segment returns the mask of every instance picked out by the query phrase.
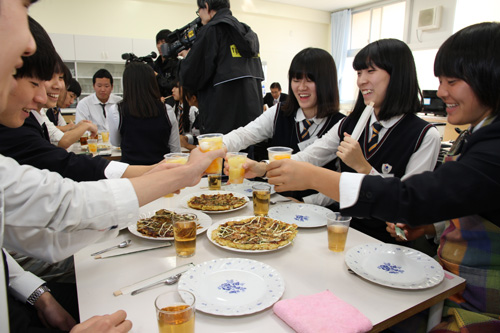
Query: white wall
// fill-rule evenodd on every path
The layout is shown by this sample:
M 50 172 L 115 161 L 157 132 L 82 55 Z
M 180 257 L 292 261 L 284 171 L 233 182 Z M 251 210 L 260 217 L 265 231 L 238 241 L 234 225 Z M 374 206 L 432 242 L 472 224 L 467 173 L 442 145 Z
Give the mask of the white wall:
M 151 39 L 151 51 L 156 50 L 154 38 L 158 31 L 165 28 L 174 30 L 183 26 L 195 18 L 196 0 L 45 0 L 30 6 L 30 15 L 34 18 L 50 33 L 120 37 Z M 292 58 L 298 51 L 310 46 L 330 50 L 330 13 L 293 6 L 257 0 L 231 0 L 231 9 L 235 17 L 251 26 L 259 36 L 262 60 L 267 63 L 266 89 L 274 81 L 280 82 L 284 91 L 288 91 L 287 82 L 287 71 Z

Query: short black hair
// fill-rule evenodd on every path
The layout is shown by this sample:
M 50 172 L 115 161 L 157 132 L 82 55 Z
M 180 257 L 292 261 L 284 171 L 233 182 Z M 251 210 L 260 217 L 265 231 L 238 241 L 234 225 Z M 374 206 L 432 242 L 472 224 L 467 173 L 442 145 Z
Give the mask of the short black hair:
M 94 74 L 92 80 L 94 86 L 97 78 L 107 78 L 110 80 L 110 84 L 113 85 L 113 78 L 111 74 L 107 69 L 101 68 Z
M 23 66 L 16 71 L 15 78 L 31 77 L 46 81 L 51 80 L 57 63 L 60 58 L 53 45 L 48 34 L 40 24 L 32 18 L 28 17 L 29 28 L 37 46 L 37 50 L 32 56 L 22 57 L 23 61 Z
M 301 79 L 305 77 L 315 82 L 317 98 L 317 112 L 316 117 L 320 118 L 324 118 L 339 112 L 339 95 L 336 66 L 333 57 L 327 51 L 317 48 L 307 48 L 296 54 L 292 60 L 288 73 L 289 94 L 285 104 L 283 105 L 282 109 L 285 114 L 290 116 L 295 114 L 300 107 L 293 91 L 291 85 L 293 79 Z
M 469 26 L 459 31 L 447 39 L 441 46 L 436 55 L 434 66 L 434 76 L 444 76 L 463 80 L 470 86 L 480 103 L 492 109 L 492 114 L 498 114 L 500 111 L 500 95 L 497 90 L 500 85 L 500 23 L 496 22 L 485 22 Z
M 216 11 L 220 9 L 226 8 L 230 9 L 230 1 L 228 0 L 197 0 L 197 4 L 199 8 L 205 8 L 205 4 L 207 4 L 209 10 L 214 10 Z
M 390 76 L 390 80 L 386 91 L 386 95 L 380 109 L 378 116 L 378 120 L 386 120 L 396 116 L 408 113 L 415 113 L 421 111 L 421 101 L 422 95 L 418 83 L 416 68 L 412 52 L 406 43 L 396 39 L 382 39 L 371 43 L 361 49 L 355 57 L 353 63 L 354 70 L 358 71 L 375 66 L 386 71 Z M 358 119 L 365 107 L 364 100 L 360 90 L 352 115 Z
M 280 90 L 281 92 L 282 88 L 281 90 L 281 86 L 278 82 L 274 82 L 270 85 L 270 89 L 274 89 L 276 88 Z
M 81 94 L 81 90 L 82 91 L 81 87 L 79 83 L 76 79 L 72 78 L 71 78 L 70 82 L 66 89 L 69 92 L 73 92 L 78 98 Z
M 166 41 L 167 41 L 168 37 L 171 33 L 171 31 L 167 29 L 163 29 L 158 32 L 156 36 L 156 43 L 158 43 L 163 40 Z

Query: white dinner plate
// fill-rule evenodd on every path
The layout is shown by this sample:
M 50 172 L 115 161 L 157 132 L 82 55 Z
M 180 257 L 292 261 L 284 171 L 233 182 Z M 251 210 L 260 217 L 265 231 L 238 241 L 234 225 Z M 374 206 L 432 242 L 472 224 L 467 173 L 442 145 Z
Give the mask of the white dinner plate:
M 266 183 L 267 182 L 253 182 L 245 179 L 243 183 L 241 184 L 231 184 L 225 185 L 224 190 L 240 193 L 249 197 L 252 197 L 253 189 L 252 191 L 252 186 L 258 184 L 264 184 L 269 185 L 271 186 L 271 190 L 270 194 L 272 195 L 272 194 L 276 193 L 274 189 L 274 185 Z
M 210 191 L 205 191 L 193 193 L 185 196 L 181 199 L 183 206 L 187 208 L 194 209 L 188 206 L 188 202 L 191 198 L 196 196 L 200 196 L 203 194 L 207 195 L 222 194 L 233 194 L 233 196 L 246 199 L 245 200 L 245 204 L 237 208 L 233 209 L 226 210 L 220 211 L 209 211 L 201 210 L 202 212 L 207 213 L 225 213 L 234 211 L 242 209 L 247 206 L 247 205 L 249 201 L 248 197 L 240 193 L 233 192 L 227 191 L 218 191 L 208 190 Z M 199 210 L 195 209 L 196 211 L 201 211 Z
M 444 272 L 440 264 L 435 260 L 429 256 L 417 250 L 398 245 L 381 243 L 370 243 L 356 246 L 348 250 L 345 256 L 345 261 L 348 267 L 360 276 L 375 283 L 390 287 L 402 289 L 424 289 L 432 287 L 440 283 L 444 277 Z
M 288 204 L 284 204 L 271 208 L 268 215 L 273 218 L 291 224 L 295 223 L 299 228 L 310 228 L 326 226 L 327 222 L 326 214 L 333 212 L 325 207 L 310 204 L 296 203 L 290 203 Z
M 230 221 L 237 221 L 248 218 L 255 217 L 253 216 L 239 216 L 234 218 L 230 218 L 216 222 L 208 228 L 207 232 L 207 236 L 210 241 L 211 242 L 215 245 L 217 246 L 231 251 L 245 253 L 259 253 L 270 252 L 274 251 L 279 250 L 292 244 L 293 240 L 290 242 L 282 246 L 275 249 L 263 250 L 247 250 L 234 248 L 222 245 L 213 240 L 211 236 L 213 231 L 218 228 L 219 225 Z
M 202 213 L 202 212 L 191 209 L 187 209 L 175 208 L 176 209 L 168 208 L 164 208 L 167 210 L 172 211 L 179 214 L 192 213 L 198 215 L 198 223 L 200 227 L 197 231 L 197 236 L 205 231 L 211 226 L 212 222 L 211 217 L 206 214 Z M 151 237 L 143 234 L 137 231 L 137 223 L 128 226 L 128 230 L 133 234 L 141 238 L 153 240 L 163 241 L 168 240 L 174 240 L 174 237 Z M 142 213 L 139 215 L 140 219 L 152 217 L 155 213 L 154 211 L 152 212 Z
M 227 316 L 239 316 L 254 313 L 265 309 L 271 306 L 280 299 L 283 294 L 285 287 L 284 281 L 280 274 L 273 267 L 258 261 L 242 258 L 220 258 L 198 264 L 183 274 L 178 283 L 178 289 L 191 291 L 196 297 L 196 310 L 216 315 Z

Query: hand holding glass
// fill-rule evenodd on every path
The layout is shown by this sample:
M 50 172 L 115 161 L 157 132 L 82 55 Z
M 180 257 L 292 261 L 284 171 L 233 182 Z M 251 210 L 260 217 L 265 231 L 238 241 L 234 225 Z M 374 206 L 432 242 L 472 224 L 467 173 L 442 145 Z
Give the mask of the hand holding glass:
M 203 152 L 211 151 L 223 148 L 223 135 L 219 133 L 208 134 L 200 135 L 196 138 L 198 138 L 200 150 Z M 222 158 L 216 158 L 205 171 L 208 174 L 221 174 L 222 170 Z

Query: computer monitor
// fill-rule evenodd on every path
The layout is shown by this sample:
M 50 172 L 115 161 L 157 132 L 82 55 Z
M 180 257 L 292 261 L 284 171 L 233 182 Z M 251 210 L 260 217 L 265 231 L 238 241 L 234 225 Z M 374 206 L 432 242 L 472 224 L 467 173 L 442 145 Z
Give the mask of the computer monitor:
M 422 91 L 423 95 L 423 107 L 422 111 L 425 113 L 433 113 L 433 114 L 441 116 L 446 115 L 446 106 L 444 102 L 438 97 L 437 96 L 437 91 L 435 90 L 424 90 Z

